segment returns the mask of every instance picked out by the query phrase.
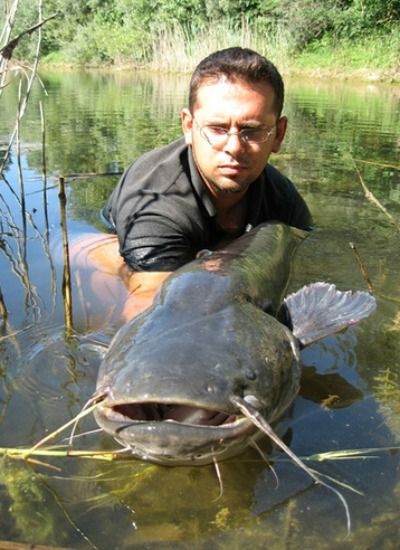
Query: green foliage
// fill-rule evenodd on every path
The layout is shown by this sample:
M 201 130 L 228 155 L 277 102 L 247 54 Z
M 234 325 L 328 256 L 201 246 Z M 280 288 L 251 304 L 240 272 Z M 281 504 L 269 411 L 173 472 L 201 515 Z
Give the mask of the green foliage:
M 336 34 L 342 37 L 351 38 L 368 35 L 371 31 L 375 31 L 380 29 L 385 30 L 393 23 L 399 22 L 400 16 L 400 0 L 390 0 L 384 5 L 376 0 L 356 0 L 349 2 L 347 6 L 337 12 L 334 22 Z
M 282 56 L 298 56 L 303 50 L 349 40 L 362 43 L 372 35 L 384 37 L 398 29 L 400 18 L 400 0 L 282 0 L 87 0 L 81 3 L 74 0 L 47 0 L 43 5 L 43 17 L 57 12 L 57 19 L 47 24 L 43 31 L 42 54 L 54 59 L 55 52 L 63 51 L 62 59 L 66 58 L 72 63 L 128 63 L 141 66 L 146 65 L 159 66 L 162 56 L 166 56 L 166 64 L 169 68 L 171 64 L 167 59 L 183 59 L 184 63 L 178 69 L 190 64 L 197 48 L 203 44 L 212 47 L 217 42 L 219 47 L 236 44 L 254 47 L 266 52 L 282 48 Z M 20 0 L 15 30 L 15 34 L 35 23 L 38 19 L 38 5 L 30 0 Z M 22 40 L 16 51 L 16 57 L 30 58 L 35 49 L 36 43 L 33 36 Z M 219 40 L 214 39 L 218 30 Z
M 357 41 L 350 37 L 337 37 L 327 34 L 320 40 L 309 43 L 296 58 L 296 67 L 316 67 L 343 70 L 350 69 L 388 69 L 397 67 L 400 56 L 400 26 L 396 25 L 387 31 L 380 30 L 371 32 L 366 36 L 360 36 Z

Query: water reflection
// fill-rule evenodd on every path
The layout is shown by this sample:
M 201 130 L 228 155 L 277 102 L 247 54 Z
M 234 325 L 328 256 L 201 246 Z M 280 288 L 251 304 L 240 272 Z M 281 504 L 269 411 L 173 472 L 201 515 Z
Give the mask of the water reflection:
M 76 414 L 94 390 L 97 368 L 103 350 L 114 330 L 110 316 L 112 305 L 91 304 L 83 282 L 72 277 L 74 333 L 65 338 L 62 280 L 63 258 L 57 176 L 66 175 L 68 235 L 71 243 L 82 235 L 105 230 L 98 214 L 123 168 L 144 151 L 174 139 L 180 134 L 179 112 L 186 101 L 187 78 L 151 77 L 129 73 L 43 73 L 49 96 L 45 101 L 39 88 L 35 89 L 22 129 L 22 167 L 26 206 L 21 205 L 19 173 L 15 155 L 10 158 L 0 190 L 0 418 L 2 446 L 29 445 Z M 302 245 L 294 265 L 291 289 L 316 280 L 332 281 L 341 288 L 365 289 L 366 284 L 348 242 L 356 243 L 380 302 L 376 314 L 356 328 L 308 347 L 302 355 L 305 366 L 302 391 L 280 428 L 295 452 L 303 456 L 336 449 L 391 446 L 400 440 L 400 404 L 399 238 L 396 223 L 366 197 L 353 161 L 371 192 L 399 223 L 400 93 L 395 87 L 289 81 L 286 110 L 291 126 L 283 151 L 273 162 L 297 183 L 314 213 L 318 228 Z M 213 468 L 162 468 L 144 464 L 44 459 L 63 472 L 2 460 L 0 475 L 0 539 L 87 548 L 184 547 L 302 547 L 306 539 L 317 548 L 352 547 L 396 546 L 399 497 L 397 454 L 380 451 L 375 459 L 317 463 L 316 468 L 363 493 L 345 490 L 353 515 L 354 533 L 346 542 L 343 512 L 336 499 L 311 483 L 277 451 L 273 460 L 280 484 L 256 452 L 250 451 L 221 465 L 225 494 L 217 501 L 218 485 Z M 11 89 L 3 96 L 0 120 L 0 151 L 14 122 L 15 98 Z M 47 133 L 46 156 L 48 178 L 43 181 L 40 121 L 38 115 L 38 98 L 44 100 Z M 84 448 L 110 448 L 114 443 L 102 433 L 80 437 L 74 445 Z M 90 432 L 95 423 L 87 417 L 79 429 Z M 40 520 L 32 511 L 41 509 Z

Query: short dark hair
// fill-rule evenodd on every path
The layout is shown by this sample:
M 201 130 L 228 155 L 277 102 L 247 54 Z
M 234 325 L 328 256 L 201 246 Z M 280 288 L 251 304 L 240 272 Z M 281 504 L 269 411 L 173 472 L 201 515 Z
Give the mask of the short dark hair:
M 190 83 L 189 94 L 189 108 L 192 113 L 197 99 L 197 93 L 203 82 L 208 80 L 213 81 L 220 80 L 222 76 L 231 81 L 241 79 L 250 83 L 266 83 L 271 86 L 275 94 L 275 109 L 279 117 L 283 109 L 284 93 L 284 84 L 281 76 L 275 65 L 261 55 L 251 49 L 238 47 L 232 47 L 214 52 L 201 61 L 193 72 Z

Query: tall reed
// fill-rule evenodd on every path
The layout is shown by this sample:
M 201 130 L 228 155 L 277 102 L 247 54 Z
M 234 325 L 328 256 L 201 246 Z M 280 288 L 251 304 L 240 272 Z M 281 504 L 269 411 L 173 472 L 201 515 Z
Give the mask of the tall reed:
M 151 51 L 151 57 L 148 61 L 148 67 L 152 70 L 170 72 L 191 72 L 197 63 L 211 52 L 228 47 L 234 46 L 249 47 L 265 55 L 281 69 L 287 67 L 290 58 L 291 44 L 290 35 L 278 26 L 274 31 L 268 32 L 251 25 L 244 19 L 239 27 L 228 20 L 223 20 L 211 24 L 197 32 L 189 31 L 180 25 L 156 25 L 152 28 Z

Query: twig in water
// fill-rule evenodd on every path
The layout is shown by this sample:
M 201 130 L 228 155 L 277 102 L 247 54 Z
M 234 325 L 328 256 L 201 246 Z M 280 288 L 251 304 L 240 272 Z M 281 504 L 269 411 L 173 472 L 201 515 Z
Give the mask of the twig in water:
M 71 278 L 70 268 L 68 236 L 67 232 L 66 209 L 66 196 L 65 191 L 64 178 L 60 175 L 59 182 L 59 195 L 60 207 L 61 225 L 63 241 L 63 251 L 64 263 L 63 276 L 62 289 L 64 301 L 64 313 L 67 336 L 70 336 L 73 330 L 72 303 Z
M 51 278 L 51 285 L 52 307 L 54 312 L 56 306 L 56 272 L 50 251 L 49 241 L 50 237 L 49 221 L 48 217 L 47 178 L 46 146 L 46 137 L 45 116 L 42 101 L 39 101 L 39 107 L 41 124 L 42 142 L 42 172 L 43 194 L 43 208 L 45 224 L 45 234 L 42 240 L 43 247 L 45 254 L 48 259 L 50 268 Z M 39 235 L 41 236 L 40 232 L 38 231 Z
M 8 312 L 4 299 L 1 289 L 1 286 L 0 289 L 0 316 L 2 319 L 5 324 L 5 322 L 8 316 Z
M 35 450 L 23 448 L 4 448 L 0 447 L 0 456 L 4 456 L 11 459 L 23 460 L 30 461 L 32 456 L 41 456 L 51 458 L 72 458 L 89 459 L 105 461 L 113 461 L 119 458 L 126 458 L 127 449 L 125 448 L 111 451 L 72 450 L 63 448 L 46 447 L 42 449 L 37 449 Z M 128 458 L 133 459 L 131 452 Z M 31 454 L 26 458 L 27 453 Z M 42 464 L 48 466 L 46 462 Z
M 372 161 L 360 159 L 354 159 L 355 161 L 360 162 L 366 164 L 370 164 L 386 168 L 391 168 L 396 170 L 400 170 L 400 165 L 397 165 L 388 163 L 384 163 L 377 161 Z
M 45 116 L 42 101 L 39 101 L 39 108 L 41 125 L 42 143 L 42 171 L 43 193 L 43 203 L 44 215 L 46 231 L 46 235 L 47 241 L 49 238 L 49 224 L 48 215 L 47 192 L 47 172 L 46 149 L 46 135 Z
M 99 404 L 105 397 L 101 394 L 100 396 L 96 396 L 91 400 L 95 403 L 93 405 L 79 412 L 75 417 L 59 428 L 54 431 L 43 438 L 38 442 L 31 448 L 25 451 L 24 456 L 26 458 L 45 443 L 50 440 L 53 439 L 68 427 L 77 423 L 77 421 L 91 413 Z
M 19 279 L 25 291 L 25 306 L 31 306 L 35 316 L 35 320 L 38 320 L 40 315 L 39 298 L 36 288 L 32 283 L 29 276 L 29 270 L 28 265 L 24 257 L 24 247 L 26 244 L 26 238 L 20 228 L 20 225 L 13 218 L 11 210 L 7 202 L 0 193 L 0 200 L 5 206 L 6 213 L 2 215 L 2 220 L 7 222 L 9 229 L 9 236 L 14 237 L 16 245 L 16 258 L 14 252 L 5 239 L 4 239 L 0 248 L 7 257 L 10 263 L 12 271 Z M 22 209 L 20 198 L 14 193 L 15 198 Z M 7 180 L 4 176 L 3 180 L 8 184 Z M 27 219 L 32 219 L 29 214 Z M 24 246 L 21 245 L 22 240 Z
M 16 132 L 16 151 L 18 172 L 18 176 L 21 208 L 22 230 L 23 235 L 22 238 L 22 259 L 27 270 L 26 258 L 27 248 L 26 240 L 27 242 L 27 231 L 26 210 L 25 191 L 21 157 L 21 140 L 20 129 L 22 100 L 21 91 L 22 83 L 20 79 L 18 90 L 18 104 Z
M 371 281 L 365 266 L 355 245 L 353 242 L 349 242 L 349 245 L 353 252 L 361 272 L 364 278 L 370 293 L 373 293 L 374 289 Z
M 354 166 L 365 195 L 367 199 L 384 212 L 384 213 L 388 218 L 395 226 L 398 231 L 400 231 L 400 226 L 396 220 L 392 215 L 386 208 L 375 196 L 368 188 L 364 181 L 362 176 L 354 159 L 350 154 L 350 157 Z
M 322 462 L 328 460 L 347 460 L 358 459 L 377 458 L 377 456 L 371 455 L 371 453 L 386 452 L 400 452 L 400 446 L 389 446 L 391 447 L 371 448 L 347 449 L 340 450 L 328 451 L 311 455 L 307 457 L 303 457 L 303 461 L 307 461 Z

